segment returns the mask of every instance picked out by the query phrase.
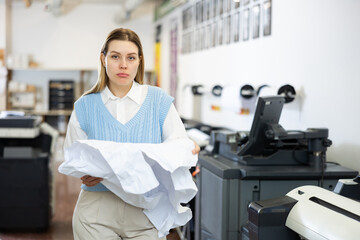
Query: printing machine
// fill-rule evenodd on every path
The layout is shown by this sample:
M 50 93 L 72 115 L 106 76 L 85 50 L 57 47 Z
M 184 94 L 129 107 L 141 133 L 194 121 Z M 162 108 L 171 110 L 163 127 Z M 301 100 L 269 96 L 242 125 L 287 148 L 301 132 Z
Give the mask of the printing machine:
M 249 232 L 248 236 L 243 237 L 247 239 L 258 240 L 276 239 L 281 240 L 316 239 L 320 240 L 333 239 L 339 239 L 354 240 L 359 239 L 360 233 L 360 202 L 351 199 L 317 186 L 308 186 L 299 187 L 292 190 L 283 197 L 258 201 L 250 203 L 248 208 L 249 214 L 249 219 L 248 228 Z
M 42 121 L 41 117 L 28 115 L 20 116 L 8 115 L 10 116 L 0 117 L 0 190 L 1 194 L 0 203 L 0 230 L 46 230 L 49 226 L 50 220 L 54 210 L 54 179 L 53 175 L 55 167 L 51 166 L 50 156 L 54 149 L 55 142 L 58 135 L 58 131 Z
M 259 97 L 252 125 L 250 131 L 243 131 L 237 132 L 226 130 L 212 131 L 209 145 L 199 155 L 200 172 L 197 176 L 196 180 L 199 191 L 196 197 L 195 226 L 195 240 L 236 240 L 248 235 L 248 206 L 251 202 L 284 196 L 293 189 L 304 185 L 317 186 L 332 191 L 339 179 L 351 179 L 357 176 L 358 172 L 341 166 L 334 163 L 326 162 L 326 150 L 332 144 L 328 137 L 328 128 L 310 128 L 304 131 L 286 131 L 279 123 L 282 108 L 285 101 L 283 97 L 277 96 L 273 97 Z

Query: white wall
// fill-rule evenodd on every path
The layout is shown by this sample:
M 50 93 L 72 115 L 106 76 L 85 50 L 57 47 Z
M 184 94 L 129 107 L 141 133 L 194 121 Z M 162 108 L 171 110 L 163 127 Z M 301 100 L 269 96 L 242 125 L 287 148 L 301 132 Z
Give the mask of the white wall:
M 6 25 L 5 26 L 6 20 L 6 16 L 5 11 L 6 9 L 5 4 L 5 0 L 0 0 L 0 49 L 4 49 L 5 47 Z
M 277 86 L 288 83 L 293 85 L 303 93 L 300 103 L 285 106 L 280 123 L 287 129 L 314 127 L 328 127 L 333 144 L 328 151 L 328 160 L 339 162 L 345 166 L 360 170 L 360 129 L 357 124 L 360 114 L 356 106 L 360 101 L 360 67 L 360 13 L 360 0 L 273 0 L 272 17 L 272 32 L 271 36 L 214 48 L 204 51 L 179 56 L 179 79 L 177 97 L 178 108 L 181 114 L 191 108 L 183 87 L 187 84 L 195 84 L 200 83 L 206 86 L 250 83 L 255 86 L 266 84 Z M 114 23 L 113 17 L 119 6 L 112 5 L 84 4 L 76 7 L 63 16 L 57 17 L 43 11 L 41 2 L 34 1 L 30 9 L 26 9 L 22 1 L 13 2 L 12 11 L 12 49 L 14 53 L 26 53 L 34 56 L 35 60 L 47 68 L 95 68 L 98 60 L 98 52 L 105 37 L 110 30 L 120 26 Z M 139 14 L 138 18 L 120 27 L 129 27 L 136 31 L 141 37 L 144 47 L 147 69 L 153 69 L 154 36 L 155 24 L 152 23 L 152 14 Z M 203 105 L 202 120 L 209 124 L 220 125 L 240 130 L 248 129 L 252 121 L 251 116 L 242 116 L 228 112 L 214 112 L 209 110 L 209 101 L 204 101 Z M 167 90 L 169 86 L 170 69 L 170 26 L 172 19 L 181 20 L 181 7 L 157 22 L 163 24 L 162 41 L 162 59 L 161 63 L 163 87 Z M 20 72 L 13 76 L 28 81 L 42 81 L 36 74 Z M 0 0 L 0 10 L 4 1 Z M 74 75 L 76 80 L 77 73 L 69 73 Z
M 133 14 L 134 18 L 127 22 L 119 24 L 114 21 L 116 13 L 121 10 L 121 4 L 114 4 L 86 3 L 70 5 L 65 5 L 65 14 L 56 17 L 52 14 L 44 11 L 45 2 L 33 1 L 31 8 L 26 8 L 23 1 L 13 1 L 12 6 L 12 54 L 30 54 L 43 68 L 90 69 L 96 69 L 98 61 L 99 52 L 104 41 L 108 33 L 115 28 L 122 27 L 132 29 L 138 34 L 142 41 L 146 60 L 146 69 L 153 70 L 154 54 L 154 38 L 153 15 L 154 3 L 146 1 Z
M 53 79 L 74 80 L 78 87 L 81 77 L 79 71 L 83 69 L 88 70 L 84 77 L 86 91 L 96 82 L 98 61 L 100 50 L 105 39 L 109 32 L 117 27 L 130 28 L 138 34 L 142 42 L 145 59 L 145 70 L 154 70 L 154 36 L 153 15 L 155 6 L 153 1 L 144 1 L 132 14 L 130 20 L 120 24 L 115 21 L 116 12 L 123 10 L 120 3 L 84 3 L 78 4 L 82 1 L 66 1 L 63 14 L 56 16 L 49 12 L 44 11 L 45 3 L 41 1 L 32 1 L 31 8 L 26 8 L 23 1 L 13 1 L 11 7 L 11 19 L 8 23 L 11 31 L 11 46 L 6 50 L 14 56 L 28 55 L 39 64 L 40 70 L 22 70 L 16 69 L 12 71 L 12 80 L 37 86 L 40 90 L 38 98 L 42 103 L 41 110 L 48 110 L 48 80 Z M 0 0 L 0 11 L 4 8 L 5 0 Z M 77 91 L 77 97 L 81 94 Z
M 335 161 L 354 169 L 360 170 L 360 128 L 358 124 L 360 117 L 360 113 L 357 106 L 360 102 L 360 44 L 360 1 L 356 0 L 272 0 L 272 32 L 270 37 L 262 37 L 245 42 L 240 42 L 180 56 L 179 63 L 178 110 L 182 113 L 188 114 L 191 102 L 187 100 L 188 95 L 182 89 L 187 84 L 202 84 L 206 86 L 211 86 L 215 84 L 228 85 L 242 85 L 247 83 L 257 86 L 264 84 L 279 86 L 285 84 L 293 84 L 301 93 L 301 101 L 285 106 L 280 123 L 287 129 L 315 127 L 324 127 L 329 128 L 330 138 L 333 142 L 333 146 L 328 149 L 328 161 Z M 209 101 L 203 101 L 202 110 L 202 121 L 206 123 L 228 127 L 238 130 L 248 130 L 251 124 L 252 116 L 243 116 L 228 112 L 215 112 L 209 110 Z M 181 12 L 173 12 L 172 17 L 181 17 Z M 169 47 L 164 44 L 162 52 L 167 52 Z M 169 25 L 168 21 L 161 21 L 165 25 Z M 163 82 L 167 76 L 163 76 Z

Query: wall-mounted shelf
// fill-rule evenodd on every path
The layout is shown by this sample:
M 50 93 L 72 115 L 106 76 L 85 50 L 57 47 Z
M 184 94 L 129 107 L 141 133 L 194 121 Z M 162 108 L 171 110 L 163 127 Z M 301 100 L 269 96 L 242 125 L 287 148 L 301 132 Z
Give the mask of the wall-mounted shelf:
M 36 105 L 36 87 L 29 85 L 25 89 L 21 90 L 15 89 L 8 89 L 7 96 L 7 109 L 16 110 L 34 110 Z
M 13 104 L 11 104 L 11 98 L 13 95 L 9 86 L 13 79 L 13 75 L 17 72 L 25 72 L 29 71 L 29 73 L 32 72 L 35 74 L 39 73 L 40 74 L 43 72 L 78 72 L 79 74 L 79 84 L 77 84 L 77 93 L 81 95 L 84 91 L 84 83 L 86 78 L 86 74 L 96 72 L 97 70 L 93 68 L 42 68 L 44 67 L 31 68 L 11 67 L 13 68 L 8 68 L 7 83 L 7 87 L 6 87 L 8 94 L 6 94 L 7 99 L 6 100 L 6 106 L 7 110 L 17 109 L 26 110 L 34 110 L 35 106 L 34 107 L 24 106 L 15 107 L 15 109 Z M 27 94 L 23 93 L 19 93 L 18 95 L 26 96 L 25 95 Z M 34 96 L 36 100 L 36 93 L 34 93 Z M 49 109 L 45 109 L 43 110 L 47 110 Z M 53 74 L 48 73 L 51 75 Z

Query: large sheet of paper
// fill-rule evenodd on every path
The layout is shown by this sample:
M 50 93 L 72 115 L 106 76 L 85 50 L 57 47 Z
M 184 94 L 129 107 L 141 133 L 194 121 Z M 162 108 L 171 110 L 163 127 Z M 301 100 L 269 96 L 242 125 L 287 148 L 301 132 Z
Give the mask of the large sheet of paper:
M 197 156 L 192 154 L 192 149 L 194 149 L 194 142 L 188 139 L 176 139 L 159 144 L 133 143 L 120 143 L 108 141 L 92 140 L 81 140 L 74 143 L 69 148 L 65 149 L 65 161 L 59 166 L 59 172 L 71 176 L 79 178 L 85 175 L 89 175 L 103 178 L 102 184 L 124 201 L 137 207 L 143 208 L 145 213 L 149 219 L 159 231 L 159 237 L 163 237 L 173 228 L 184 225 L 191 219 L 192 214 L 190 209 L 181 205 L 190 201 L 196 195 L 197 189 L 188 168 L 195 166 L 197 162 Z

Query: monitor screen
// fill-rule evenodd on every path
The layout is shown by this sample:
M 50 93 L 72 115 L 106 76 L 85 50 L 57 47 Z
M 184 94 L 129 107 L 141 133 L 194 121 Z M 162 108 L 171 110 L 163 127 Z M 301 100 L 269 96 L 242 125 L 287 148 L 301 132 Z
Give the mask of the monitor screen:
M 254 156 L 261 155 L 266 155 L 266 146 L 273 140 L 267 138 L 265 134 L 267 129 L 269 125 L 275 126 L 278 124 L 285 101 L 284 97 L 278 96 L 271 97 L 259 97 L 258 100 L 255 113 L 251 128 L 249 133 L 248 140 L 240 149 L 238 153 L 239 156 L 243 156 L 250 155 Z

